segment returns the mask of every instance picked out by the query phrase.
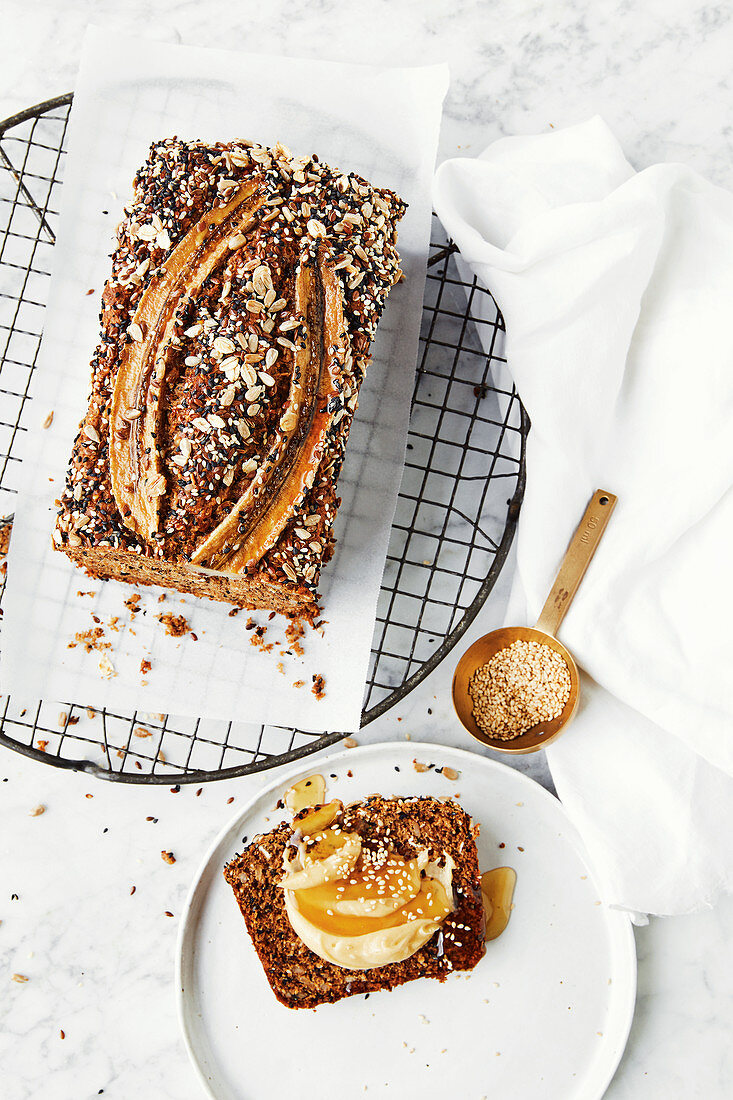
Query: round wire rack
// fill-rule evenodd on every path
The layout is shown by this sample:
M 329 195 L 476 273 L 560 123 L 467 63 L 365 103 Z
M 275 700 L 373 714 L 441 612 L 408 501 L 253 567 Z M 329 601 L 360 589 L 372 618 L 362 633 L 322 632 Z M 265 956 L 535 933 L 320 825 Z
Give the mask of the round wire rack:
M 363 727 L 401 700 L 437 666 L 470 626 L 497 579 L 513 538 L 524 489 L 524 452 L 529 423 L 506 369 L 503 320 L 490 294 L 462 269 L 454 247 L 434 217 L 406 460 L 379 599 L 361 721 Z M 343 738 L 340 732 L 316 734 L 291 729 L 135 712 L 125 715 L 95 710 L 78 702 L 23 701 L 0 695 L 0 744 L 50 764 L 121 782 L 196 783 L 259 771 L 294 760 Z M 7 533 L 18 489 L 19 459 L 13 451 L 29 420 L 29 387 L 39 351 L 63 175 L 71 93 L 31 107 L 0 123 L 0 541 Z M 5 575 L 0 576 L 0 615 Z

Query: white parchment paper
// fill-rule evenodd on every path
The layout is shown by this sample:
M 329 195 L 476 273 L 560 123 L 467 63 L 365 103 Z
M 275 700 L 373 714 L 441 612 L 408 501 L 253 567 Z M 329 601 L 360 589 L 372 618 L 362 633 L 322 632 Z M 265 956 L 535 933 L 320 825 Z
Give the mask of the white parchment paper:
M 2 689 L 17 696 L 75 701 L 130 715 L 134 709 L 316 729 L 358 729 L 381 576 L 402 468 L 417 347 L 431 216 L 430 186 L 447 77 L 446 66 L 405 69 L 354 66 L 163 45 L 90 28 L 87 34 L 71 118 L 60 223 L 42 348 L 24 421 L 23 480 L 9 558 L 2 651 Z M 338 488 L 343 500 L 337 523 L 338 549 L 321 579 L 325 632 L 307 631 L 304 656 L 288 655 L 282 618 L 255 617 L 268 627 L 264 641 L 277 643 L 269 654 L 252 647 L 246 612 L 230 618 L 228 605 L 172 594 L 159 604 L 159 589 L 142 589 L 141 612 L 132 620 L 123 602 L 134 590 L 120 583 L 92 581 L 51 547 L 55 497 L 60 493 L 72 443 L 87 403 L 90 358 L 97 339 L 99 299 L 114 244 L 114 230 L 151 142 L 173 134 L 186 139 L 280 141 L 297 154 L 315 152 L 327 162 L 397 191 L 410 205 L 398 233 L 405 281 L 393 290 L 379 328 Z M 92 626 L 91 611 L 103 625 L 115 676 L 101 677 L 98 652 L 68 646 L 75 634 Z M 168 637 L 155 616 L 168 611 L 185 615 L 198 639 Z M 324 675 L 326 696 L 319 702 L 310 691 L 312 674 Z M 41 428 L 50 409 L 55 413 L 51 429 Z M 153 665 L 144 677 L 139 668 L 143 658 Z

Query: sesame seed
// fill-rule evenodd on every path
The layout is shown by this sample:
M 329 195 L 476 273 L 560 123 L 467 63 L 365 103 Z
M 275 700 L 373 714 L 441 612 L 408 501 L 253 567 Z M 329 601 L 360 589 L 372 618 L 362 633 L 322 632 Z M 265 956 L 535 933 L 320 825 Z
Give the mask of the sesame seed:
M 511 740 L 543 721 L 550 721 L 560 716 L 570 696 L 571 684 L 569 669 L 562 656 L 543 643 L 518 641 L 498 652 L 486 663 L 478 668 L 469 681 L 469 693 L 473 701 L 473 715 L 480 728 L 486 733 L 501 740 Z

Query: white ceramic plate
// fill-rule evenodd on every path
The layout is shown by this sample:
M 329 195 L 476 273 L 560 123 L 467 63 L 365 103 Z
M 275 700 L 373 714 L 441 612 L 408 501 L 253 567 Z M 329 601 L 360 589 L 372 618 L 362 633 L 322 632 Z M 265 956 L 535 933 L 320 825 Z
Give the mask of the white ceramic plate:
M 404 741 L 339 751 L 280 777 L 240 811 L 220 835 L 205 858 L 187 900 L 178 940 L 177 983 L 180 1016 L 186 1045 L 207 1093 L 218 1100 L 277 1100 L 307 1095 L 329 1100 L 382 1096 L 403 1100 L 429 1100 L 453 1096 L 465 1100 L 511 1096 L 527 1100 L 598 1100 L 606 1090 L 626 1044 L 635 1004 L 636 957 L 629 918 L 602 905 L 588 856 L 558 801 L 536 783 L 512 769 L 469 751 Z M 486 955 L 471 973 L 453 975 L 443 984 L 431 979 L 409 983 L 391 992 L 354 997 L 312 1010 L 291 1011 L 278 1003 L 270 990 L 221 868 L 242 846 L 242 839 L 272 828 L 284 815 L 274 805 L 294 780 L 315 771 L 327 777 L 327 796 L 349 802 L 376 792 L 386 795 L 454 795 L 480 825 L 479 853 L 481 870 L 508 864 L 518 871 L 514 913 L 505 934 L 487 946 Z M 414 759 L 453 767 L 462 774 L 453 783 L 434 771 L 416 773 Z

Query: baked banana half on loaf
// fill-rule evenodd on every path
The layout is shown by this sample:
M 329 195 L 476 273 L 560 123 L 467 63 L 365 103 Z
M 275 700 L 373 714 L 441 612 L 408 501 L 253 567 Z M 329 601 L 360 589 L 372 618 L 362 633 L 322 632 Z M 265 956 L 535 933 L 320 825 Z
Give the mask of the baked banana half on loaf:
M 103 291 L 100 341 L 93 358 L 90 403 L 74 445 L 54 536 L 55 545 L 93 576 L 164 586 L 245 606 L 311 619 L 316 610 L 320 570 L 333 554 L 333 523 L 340 502 L 335 490 L 373 336 L 389 290 L 401 277 L 395 229 L 406 208 L 399 196 L 321 163 L 316 155 L 296 158 L 280 144 L 271 149 L 243 142 L 211 145 L 171 138 L 155 143 L 135 180 L 133 198 L 118 229 L 111 276 Z

